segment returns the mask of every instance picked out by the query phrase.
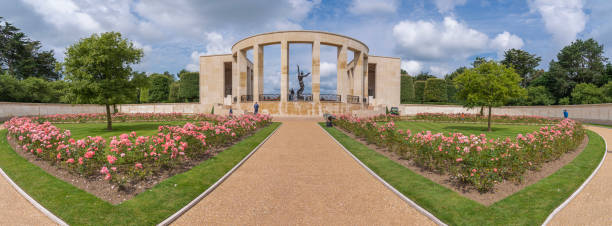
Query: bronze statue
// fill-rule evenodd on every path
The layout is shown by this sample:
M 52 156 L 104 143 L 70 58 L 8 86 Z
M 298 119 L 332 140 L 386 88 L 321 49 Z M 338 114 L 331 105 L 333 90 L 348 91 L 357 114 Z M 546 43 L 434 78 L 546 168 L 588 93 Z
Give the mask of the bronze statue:
M 304 74 L 304 72 L 300 71 L 299 66 L 300 65 L 297 65 L 298 71 L 298 79 L 300 88 L 299 89 L 297 92 L 297 96 L 298 98 L 302 98 L 302 94 L 304 90 L 304 85 L 303 78 L 304 78 L 311 74 L 309 73 Z

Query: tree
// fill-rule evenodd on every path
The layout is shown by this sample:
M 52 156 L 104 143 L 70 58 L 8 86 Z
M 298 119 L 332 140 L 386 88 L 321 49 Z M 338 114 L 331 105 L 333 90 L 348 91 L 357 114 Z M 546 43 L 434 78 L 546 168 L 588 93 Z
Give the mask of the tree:
M 405 69 L 400 69 L 400 74 L 403 75 L 408 75 L 407 71 L 403 70 Z
M 23 89 L 20 85 L 18 80 L 14 77 L 9 75 L 5 71 L 5 74 L 0 75 L 0 101 L 3 101 L 14 102 L 22 100 L 24 93 Z
M 488 62 L 484 57 L 476 57 L 474 61 L 472 63 L 472 67 L 475 68 L 479 66 L 481 64 Z
M 159 74 L 153 74 L 150 76 L 151 84 L 152 84 L 150 89 L 149 90 L 149 100 L 154 103 L 167 102 L 169 99 L 170 86 L 172 82 L 172 81 L 167 75 Z
M 612 103 L 612 80 L 605 85 L 601 87 L 602 90 L 605 98 L 605 102 L 608 103 Z
M 168 101 L 172 103 L 176 103 L 180 101 L 179 92 L 180 86 L 179 82 L 173 82 L 170 84 L 169 91 L 169 96 Z
M 401 103 L 408 103 L 414 101 L 415 94 L 413 78 L 410 76 L 406 75 L 402 75 L 401 78 L 401 88 L 400 86 L 401 96 L 400 94 Z
M 151 86 L 151 82 L 149 78 L 146 74 L 145 72 L 134 72 L 131 80 L 132 84 L 136 87 L 137 97 L 137 102 L 139 103 L 143 103 L 148 102 L 149 94 L 149 89 Z
M 531 86 L 527 88 L 527 98 L 526 100 L 528 105 L 550 105 L 555 103 L 555 100 L 551 93 L 543 86 Z
M 52 50 L 48 51 L 41 51 L 42 47 L 40 41 L 33 41 L 11 24 L 5 21 L 3 26 L 2 23 L 2 17 L 0 17 L 0 72 L 5 71 L 19 79 L 24 79 L 30 77 L 39 77 L 48 80 L 55 80 L 59 79 L 59 75 L 55 70 L 56 61 Z
M 445 75 L 445 80 L 452 80 L 458 76 L 460 74 L 464 72 L 467 68 L 463 66 L 458 68 L 455 71 L 450 74 Z
M 521 96 L 525 96 L 525 90 L 518 85 L 522 78 L 511 68 L 493 61 L 488 61 L 478 65 L 476 68 L 470 69 L 459 75 L 455 80 L 458 90 L 459 88 L 458 97 L 463 100 L 463 105 L 468 108 L 472 108 L 481 106 L 488 107 L 488 131 L 491 131 L 491 111 L 492 107 L 502 106 L 509 101 L 511 97 Z
M 558 100 L 564 97 L 568 97 L 571 93 L 573 86 L 575 86 L 575 82 L 570 80 L 567 75 L 566 70 L 561 67 L 557 62 L 551 61 L 549 67 L 549 71 L 542 74 L 531 81 L 530 86 L 542 86 L 546 87 L 551 94 Z
M 420 102 L 418 103 L 423 103 L 424 99 L 424 92 L 426 84 L 426 81 L 415 81 L 414 84 L 415 97 L 415 101 Z
M 414 80 L 421 81 L 425 81 L 430 78 L 437 78 L 433 75 L 429 74 L 429 72 L 422 72 L 420 73 L 414 77 Z
M 424 97 L 425 101 L 430 102 L 444 102 L 448 101 L 447 90 L 445 80 L 436 78 L 431 78 L 426 81 L 426 83 L 424 93 Z
M 83 39 L 67 48 L 65 61 L 63 64 L 66 74 L 66 79 L 71 82 L 69 90 L 71 94 L 69 101 L 75 103 L 102 104 L 106 106 L 107 124 L 107 130 L 112 130 L 112 123 L 110 105 L 120 104 L 124 102 L 134 95 L 134 85 L 128 80 L 132 72 L 131 64 L 139 63 L 143 55 L 143 50 L 135 47 L 129 40 L 122 38 L 121 34 L 117 32 L 107 32 L 99 35 L 95 34 Z
M 457 93 L 457 89 L 456 88 L 453 80 L 446 80 L 446 87 L 448 99 L 448 102 L 452 103 L 456 103 L 457 101 L 456 97 Z
M 179 74 L 179 98 L 186 102 L 193 102 L 199 100 L 199 72 L 190 72 L 183 69 Z
M 20 82 L 20 86 L 24 89 L 24 97 L 23 101 L 27 102 L 40 103 L 46 103 L 51 102 L 52 98 L 52 93 L 48 86 L 48 82 L 42 78 L 30 77 L 25 79 Z
M 584 41 L 578 39 L 562 49 L 557 55 L 558 63 L 560 67 L 564 69 L 567 77 L 576 84 L 581 83 L 595 83 L 595 85 L 600 86 L 608 82 L 604 81 L 605 65 L 607 58 L 603 56 L 604 52 L 603 45 L 599 45 L 595 40 L 591 39 Z
M 542 57 L 539 57 L 534 54 L 530 54 L 529 52 L 518 49 L 511 49 L 504 52 L 504 59 L 500 62 L 508 67 L 514 68 L 517 73 L 521 76 L 522 80 L 521 85 L 523 88 L 527 87 L 529 82 L 531 81 L 536 70 L 537 65 L 538 67 Z
M 573 104 L 598 104 L 604 102 L 604 95 L 603 90 L 599 88 L 592 84 L 586 83 L 579 83 L 574 89 L 571 94 Z

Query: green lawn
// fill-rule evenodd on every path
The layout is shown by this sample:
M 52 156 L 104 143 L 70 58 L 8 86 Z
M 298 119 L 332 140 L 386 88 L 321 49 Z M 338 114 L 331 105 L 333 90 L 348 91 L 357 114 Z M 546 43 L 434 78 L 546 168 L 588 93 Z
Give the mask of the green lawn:
M 157 134 L 158 128 L 161 125 L 179 125 L 181 126 L 188 122 L 185 121 L 173 121 L 169 122 L 117 122 L 112 124 L 113 130 L 108 132 L 106 129 L 106 123 L 85 123 L 55 124 L 54 125 L 59 128 L 63 129 L 67 129 L 71 131 L 71 134 L 74 139 L 82 139 L 88 136 L 101 136 L 107 139 L 113 136 L 118 136 L 124 133 L 128 133 L 135 131 L 138 136 L 149 136 Z
M 324 127 L 336 139 L 366 165 L 399 191 L 449 225 L 540 225 L 550 213 L 577 189 L 598 165 L 605 152 L 603 138 L 591 131 L 587 132 L 590 140 L 588 145 L 584 151 L 570 163 L 552 175 L 488 207 L 478 203 L 438 184 L 414 172 L 359 143 L 337 129 Z
M 427 122 L 401 121 L 395 121 L 397 128 L 403 130 L 410 129 L 413 134 L 423 131 L 430 131 L 433 133 L 443 132 L 446 136 L 450 132 L 454 133 L 459 132 L 469 136 L 470 134 L 479 135 L 483 133 L 487 135 L 487 137 L 494 138 L 500 138 L 509 137 L 514 138 L 517 134 L 521 133 L 523 134 L 530 133 L 537 130 L 543 126 L 537 125 L 520 125 L 498 124 L 492 123 L 492 132 L 487 132 L 487 123 L 449 123 Z
M 0 131 L 0 167 L 26 192 L 46 208 L 63 220 L 72 225 L 153 225 L 162 221 L 183 207 L 213 184 L 240 161 L 281 124 L 275 123 L 269 126 L 260 130 L 253 135 L 241 141 L 214 157 L 203 162 L 189 171 L 174 176 L 163 181 L 151 189 L 140 194 L 132 199 L 115 206 L 48 174 L 38 167 L 30 163 L 12 150 L 6 141 L 7 130 Z M 95 124 L 91 128 L 97 129 L 105 127 L 100 124 Z M 147 131 L 147 125 L 139 130 Z M 137 128 L 125 128 L 130 131 Z M 92 131 L 89 135 L 95 135 L 94 131 Z

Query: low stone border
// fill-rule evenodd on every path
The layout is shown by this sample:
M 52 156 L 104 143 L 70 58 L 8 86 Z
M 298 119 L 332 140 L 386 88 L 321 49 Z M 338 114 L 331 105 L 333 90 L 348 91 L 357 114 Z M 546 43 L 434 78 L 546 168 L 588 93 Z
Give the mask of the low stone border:
M 382 183 L 385 186 L 403 200 L 416 209 L 435 223 L 439 225 L 447 226 L 447 225 L 432 214 L 420 206 L 410 199 L 405 196 L 391 185 L 379 176 L 362 162 L 348 150 L 328 132 L 321 126 L 319 127 L 330 137 L 350 156 L 369 173 Z
M 0 167 L 0 173 L 11 185 L 15 190 L 19 193 L 29 202 L 36 208 L 39 210 L 53 221 L 58 224 L 63 226 L 67 226 L 68 224 L 56 216 L 45 208 L 35 200 L 31 197 L 16 184 Z
M 606 140 L 602 138 L 604 141 L 604 145 L 606 149 L 602 158 L 599 164 L 595 170 L 592 173 L 575 192 L 553 211 L 546 219 L 542 225 L 545 226 L 554 218 L 554 216 L 570 203 L 570 201 L 574 199 L 586 186 L 589 183 L 599 170 L 603 164 L 608 152 L 607 144 Z M 605 129 L 609 129 L 611 128 L 607 128 Z M 601 127 L 604 128 L 606 127 Z
M 225 180 L 235 171 L 247 160 L 271 137 L 273 136 L 282 125 L 281 124 L 271 133 L 257 146 L 245 157 L 238 163 L 229 171 L 215 183 L 185 206 L 175 213 L 163 221 L 158 224 L 158 226 L 164 226 L 169 225 L 189 210 L 194 206 L 200 201 L 213 191 Z

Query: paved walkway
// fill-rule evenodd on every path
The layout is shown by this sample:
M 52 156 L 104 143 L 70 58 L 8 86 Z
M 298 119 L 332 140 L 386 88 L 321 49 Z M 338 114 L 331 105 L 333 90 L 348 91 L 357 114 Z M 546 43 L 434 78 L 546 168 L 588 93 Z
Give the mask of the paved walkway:
M 357 163 L 313 121 L 287 120 L 271 138 L 247 161 L 222 184 L 174 223 L 175 225 L 214 224 L 242 225 L 247 224 L 270 225 L 282 224 L 335 225 L 432 225 L 433 222 L 399 198 L 378 181 Z
M 612 225 L 612 153 L 608 152 L 603 164 L 598 172 L 579 194 L 564 208 L 552 219 L 549 225 Z M 612 129 L 590 126 L 586 127 L 598 133 L 607 141 L 607 150 L 612 151 Z
M 49 218 L 36 208 L 15 190 L 7 180 L 0 174 L 0 225 L 56 225 Z M 0 126 L 0 130 L 5 129 Z

